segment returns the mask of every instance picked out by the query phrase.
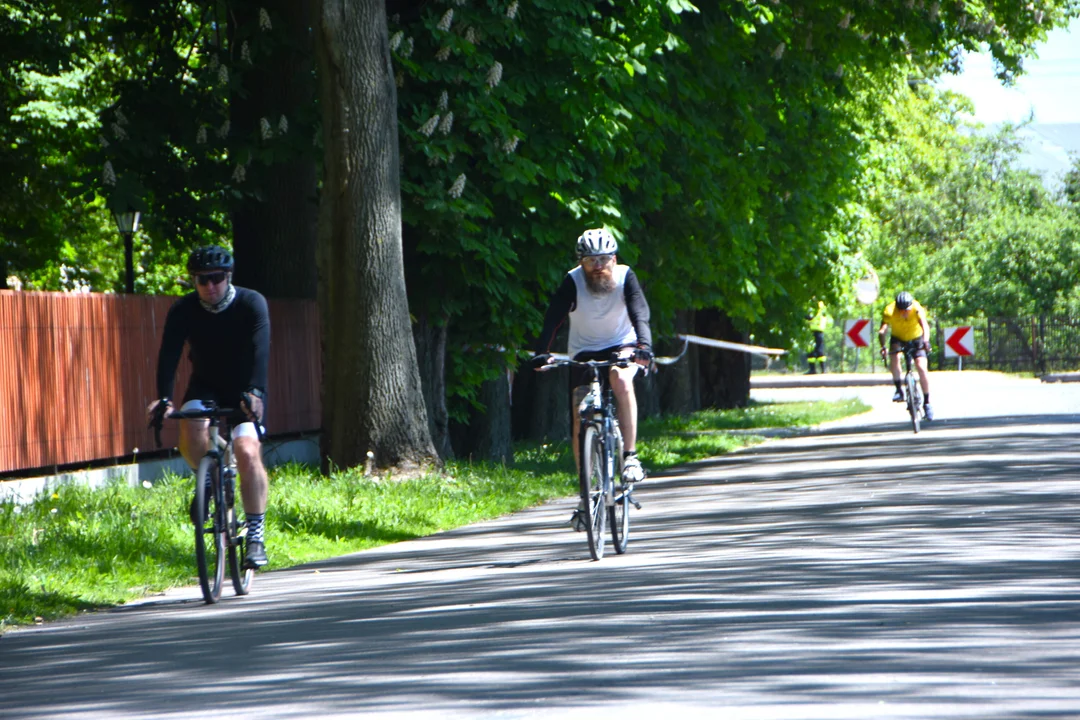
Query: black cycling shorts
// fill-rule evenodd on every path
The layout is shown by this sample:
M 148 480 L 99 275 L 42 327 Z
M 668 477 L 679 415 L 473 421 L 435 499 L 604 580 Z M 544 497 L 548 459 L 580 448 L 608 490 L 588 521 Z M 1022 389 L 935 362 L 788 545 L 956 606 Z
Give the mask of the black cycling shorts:
M 889 349 L 890 354 L 897 354 L 902 353 L 905 345 L 913 345 L 915 348 L 912 353 L 912 358 L 927 357 L 924 342 L 922 336 L 911 341 L 903 341 L 890 336 Z

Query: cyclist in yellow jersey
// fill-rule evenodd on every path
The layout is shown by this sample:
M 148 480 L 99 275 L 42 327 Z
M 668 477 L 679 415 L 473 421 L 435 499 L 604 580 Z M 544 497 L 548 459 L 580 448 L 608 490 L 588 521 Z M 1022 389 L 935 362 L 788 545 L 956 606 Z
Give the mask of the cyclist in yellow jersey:
M 890 367 L 896 390 L 893 398 L 893 402 L 903 402 L 903 397 L 900 364 L 900 356 L 903 344 L 922 339 L 921 345 L 913 354 L 923 393 L 925 418 L 933 421 L 934 415 L 929 399 L 930 395 L 927 367 L 927 355 L 930 350 L 929 339 L 930 335 L 925 310 L 913 297 L 909 292 L 903 291 L 883 310 L 882 323 L 878 332 L 883 360 L 888 352 L 891 357 Z M 887 352 L 885 335 L 887 330 L 891 333 Z

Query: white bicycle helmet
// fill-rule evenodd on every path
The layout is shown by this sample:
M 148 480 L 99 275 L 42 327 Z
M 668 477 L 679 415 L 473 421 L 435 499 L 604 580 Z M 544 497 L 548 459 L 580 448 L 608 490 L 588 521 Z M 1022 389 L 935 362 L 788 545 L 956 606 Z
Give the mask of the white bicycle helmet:
M 581 259 L 587 256 L 615 254 L 617 250 L 617 242 L 611 233 L 605 228 L 588 229 L 578 238 L 576 246 L 577 257 Z

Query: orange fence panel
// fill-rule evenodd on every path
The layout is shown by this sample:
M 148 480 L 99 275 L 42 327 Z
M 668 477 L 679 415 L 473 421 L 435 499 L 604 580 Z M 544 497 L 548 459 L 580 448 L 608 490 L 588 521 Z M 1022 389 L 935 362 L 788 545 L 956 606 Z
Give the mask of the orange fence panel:
M 146 428 L 145 407 L 156 395 L 156 361 L 166 315 L 176 297 L 158 296 L 0 291 L 0 474 L 89 463 L 155 449 L 152 432 Z M 320 390 L 321 362 L 318 310 L 315 301 L 270 300 L 271 336 L 268 403 L 266 425 L 272 434 L 318 430 L 321 422 Z M 181 398 L 189 377 L 186 349 L 177 379 L 176 396 Z M 162 442 L 168 447 L 176 445 L 175 424 L 167 423 Z

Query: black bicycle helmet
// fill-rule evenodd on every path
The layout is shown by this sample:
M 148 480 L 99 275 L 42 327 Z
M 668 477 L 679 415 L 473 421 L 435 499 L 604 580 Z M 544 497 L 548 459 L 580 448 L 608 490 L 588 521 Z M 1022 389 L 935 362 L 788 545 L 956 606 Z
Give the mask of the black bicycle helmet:
M 187 262 L 187 270 L 191 273 L 195 273 L 214 270 L 232 271 L 234 266 L 233 257 L 229 251 L 217 245 L 211 245 L 198 248 L 191 253 Z
M 902 291 L 895 296 L 895 307 L 899 310 L 905 310 L 911 307 L 914 302 L 913 296 L 908 291 Z

